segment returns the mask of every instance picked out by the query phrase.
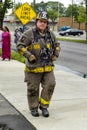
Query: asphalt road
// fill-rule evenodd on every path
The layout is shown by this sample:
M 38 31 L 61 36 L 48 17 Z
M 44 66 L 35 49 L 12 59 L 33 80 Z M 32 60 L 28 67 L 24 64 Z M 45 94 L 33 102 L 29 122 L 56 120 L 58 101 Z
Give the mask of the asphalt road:
M 87 44 L 79 43 L 70 42 L 60 41 L 61 50 L 59 58 L 56 62 L 56 64 L 60 65 L 64 67 L 66 67 L 72 70 L 73 71 L 83 74 L 86 74 L 87 76 Z

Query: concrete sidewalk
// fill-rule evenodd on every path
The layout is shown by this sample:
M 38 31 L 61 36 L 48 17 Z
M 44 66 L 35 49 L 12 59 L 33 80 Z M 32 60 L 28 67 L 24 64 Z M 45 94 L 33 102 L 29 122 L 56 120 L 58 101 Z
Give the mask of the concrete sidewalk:
M 34 118 L 36 117 L 32 117 L 28 108 L 27 100 L 26 83 L 22 82 L 24 81 L 24 70 L 23 72 L 24 66 L 25 65 L 17 61 L 12 60 L 10 61 L 1 61 L 1 58 L 0 61 L 0 93 L 4 95 L 4 96 L 12 105 L 16 107 L 16 109 L 20 111 L 29 121 L 30 122 L 35 126 L 37 130 L 87 130 L 87 78 L 83 78 L 79 76 L 74 74 L 60 69 L 58 71 L 55 67 L 56 84 L 57 82 L 54 94 L 49 108 L 50 116 L 51 117 L 47 118 L 42 117 L 41 112 L 40 110 L 40 117 Z

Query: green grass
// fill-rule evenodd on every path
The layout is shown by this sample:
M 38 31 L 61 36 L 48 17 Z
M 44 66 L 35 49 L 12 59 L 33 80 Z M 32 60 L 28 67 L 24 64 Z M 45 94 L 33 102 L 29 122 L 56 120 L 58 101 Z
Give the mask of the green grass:
M 58 40 L 63 41 L 75 42 L 82 43 L 87 43 L 87 41 L 85 40 L 74 39 L 66 38 L 60 38 L 59 36 Z
M 11 59 L 19 61 L 23 63 L 25 63 L 25 58 L 17 52 L 13 51 L 11 51 Z M 0 51 L 0 57 L 2 53 L 2 52 L 1 48 Z

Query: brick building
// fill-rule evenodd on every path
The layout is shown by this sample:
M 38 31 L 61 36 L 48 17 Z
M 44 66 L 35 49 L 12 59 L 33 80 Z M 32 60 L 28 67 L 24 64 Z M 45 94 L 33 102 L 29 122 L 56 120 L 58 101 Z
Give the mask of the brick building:
M 73 22 L 71 17 L 60 17 L 58 21 L 58 28 L 60 28 L 62 26 L 71 26 L 73 28 L 79 28 L 79 23 L 77 23 L 73 18 Z M 85 30 L 85 23 L 81 23 L 80 25 L 80 29 L 83 30 Z

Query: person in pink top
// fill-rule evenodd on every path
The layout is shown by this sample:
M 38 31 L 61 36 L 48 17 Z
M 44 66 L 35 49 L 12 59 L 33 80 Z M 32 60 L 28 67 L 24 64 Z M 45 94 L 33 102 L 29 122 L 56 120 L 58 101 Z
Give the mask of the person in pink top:
M 2 48 L 2 28 L 0 26 L 0 48 Z
M 9 30 L 7 26 L 5 26 L 3 27 L 2 40 L 2 60 L 5 60 L 7 58 L 9 61 L 11 58 L 11 36 Z

